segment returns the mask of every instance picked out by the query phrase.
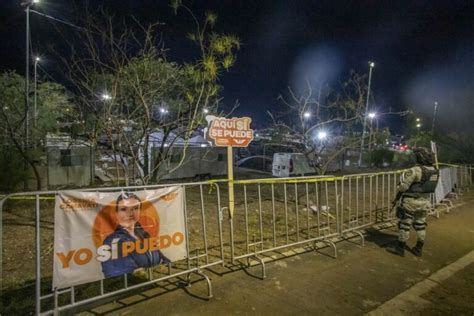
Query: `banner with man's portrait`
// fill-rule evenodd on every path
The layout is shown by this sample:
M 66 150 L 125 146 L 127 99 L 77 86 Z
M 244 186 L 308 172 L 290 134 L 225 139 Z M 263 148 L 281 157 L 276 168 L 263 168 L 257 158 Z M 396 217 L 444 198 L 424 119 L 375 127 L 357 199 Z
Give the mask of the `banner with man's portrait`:
M 54 254 L 53 288 L 63 288 L 130 273 L 139 268 L 146 268 L 179 260 L 186 258 L 185 224 L 182 187 L 177 186 L 153 190 L 109 192 L 91 192 L 63 191 L 55 197 Z

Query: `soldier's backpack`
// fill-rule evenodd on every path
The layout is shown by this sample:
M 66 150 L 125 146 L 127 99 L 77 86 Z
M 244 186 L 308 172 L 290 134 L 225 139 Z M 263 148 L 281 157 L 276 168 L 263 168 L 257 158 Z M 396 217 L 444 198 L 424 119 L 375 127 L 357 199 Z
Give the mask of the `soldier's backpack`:
M 420 166 L 422 170 L 422 176 L 420 182 L 414 182 L 407 191 L 407 193 L 434 193 L 438 182 L 439 176 L 439 170 L 435 169 L 429 169 L 423 166 Z

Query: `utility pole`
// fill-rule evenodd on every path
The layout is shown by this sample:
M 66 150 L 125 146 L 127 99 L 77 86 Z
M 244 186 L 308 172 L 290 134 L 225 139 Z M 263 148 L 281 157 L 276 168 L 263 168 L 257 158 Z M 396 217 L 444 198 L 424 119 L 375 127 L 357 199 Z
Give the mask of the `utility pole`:
M 374 68 L 375 64 L 374 62 L 369 62 L 369 72 L 368 87 L 366 103 L 366 107 L 364 115 L 363 125 L 363 129 L 361 139 L 361 144 L 359 157 L 358 166 L 360 169 L 362 162 L 362 156 L 364 144 L 364 141 L 366 126 L 368 111 L 370 92 L 371 85 L 372 69 Z
M 431 133 L 433 136 L 434 132 L 435 124 L 435 120 L 437 112 L 437 110 L 438 102 L 434 102 L 434 112 L 432 122 L 432 126 Z

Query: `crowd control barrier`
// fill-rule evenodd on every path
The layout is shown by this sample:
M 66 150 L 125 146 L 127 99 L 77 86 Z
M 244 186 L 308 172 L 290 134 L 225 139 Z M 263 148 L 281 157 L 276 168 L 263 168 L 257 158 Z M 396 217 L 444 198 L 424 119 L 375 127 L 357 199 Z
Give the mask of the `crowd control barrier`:
M 3 271 L 3 296 L 8 295 L 8 287 L 12 280 L 34 275 L 35 283 L 35 314 L 53 314 L 82 305 L 89 304 L 166 280 L 190 284 L 192 274 L 198 275 L 199 279 L 207 282 L 207 297 L 212 298 L 212 284 L 204 269 L 217 265 L 224 265 L 220 192 L 218 183 L 200 183 L 110 188 L 75 191 L 65 191 L 71 193 L 95 193 L 99 194 L 120 192 L 137 193 L 141 191 L 164 190 L 172 187 L 180 189 L 184 216 L 185 259 L 167 264 L 145 269 L 133 274 L 125 274 L 88 283 L 59 289 L 51 287 L 54 250 L 55 249 L 53 232 L 56 227 L 54 204 L 55 198 L 62 191 L 34 192 L 12 194 L 5 197 L 1 202 L 1 210 L 4 214 L 3 219 L 12 225 L 3 225 L 2 236 L 4 255 L 1 263 L 7 266 L 17 263 L 15 272 Z M 62 256 L 62 260 L 69 260 L 68 265 L 75 261 L 81 264 L 87 259 L 87 250 L 81 254 L 70 252 Z M 22 220 L 26 227 L 20 231 L 15 231 L 19 224 L 15 222 Z M 29 271 L 25 261 L 31 259 L 35 262 Z M 35 255 L 24 257 L 25 253 Z M 160 218 L 162 223 L 167 218 Z M 29 299 L 24 298 L 25 305 Z M 18 237 L 18 242 L 13 240 Z
M 440 177 L 435 191 L 432 197 L 432 206 L 431 215 L 438 217 L 440 208 L 444 208 L 448 213 L 453 206 L 452 198 L 456 199 L 458 194 L 460 194 L 464 189 L 468 189 L 472 184 L 472 167 L 465 165 L 460 165 L 440 164 Z
M 102 188 L 72 191 L 27 192 L 8 195 L 0 201 L 0 238 L 0 266 L 8 269 L 3 271 L 2 297 L 12 297 L 19 292 L 34 293 L 35 298 L 29 309 L 20 312 L 29 313 L 34 309 L 36 314 L 51 314 L 99 302 L 164 281 L 168 284 L 192 284 L 192 274 L 195 281 L 204 281 L 207 286 L 207 298 L 212 298 L 212 282 L 205 273 L 207 269 L 218 266 L 233 267 L 237 261 L 251 266 L 252 260 L 261 266 L 262 278 L 266 277 L 265 266 L 266 256 L 299 246 L 308 246 L 312 249 L 317 249 L 321 243 L 330 246 L 334 252 L 332 257 L 337 258 L 336 241 L 359 236 L 363 245 L 364 241 L 363 230 L 381 223 L 393 223 L 394 217 L 392 204 L 402 170 L 395 171 L 338 176 L 319 176 L 276 179 L 234 180 L 235 203 L 234 216 L 230 216 L 227 205 L 228 191 L 219 189 L 228 185 L 226 180 L 213 180 L 204 182 L 130 187 Z M 159 194 L 158 202 L 181 201 L 176 214 L 183 217 L 184 257 L 171 263 L 143 269 L 137 272 L 70 286 L 55 287 L 58 281 L 53 280 L 53 269 L 57 269 L 58 241 L 54 239 L 54 231 L 65 225 L 67 231 L 75 228 L 69 225 L 66 217 L 59 221 L 58 213 L 64 212 L 70 215 L 76 202 L 67 198 L 58 204 L 58 196 L 72 196 L 76 194 L 95 194 L 100 197 L 126 192 L 140 195 L 168 190 L 173 193 Z M 439 216 L 437 205 L 449 205 L 446 199 L 467 190 L 472 183 L 472 166 L 443 165 L 440 174 L 440 180 L 433 196 L 433 213 Z M 64 251 L 61 262 L 84 262 L 87 257 L 87 250 L 80 254 Z M 169 219 L 159 211 L 160 235 L 166 230 L 165 225 Z M 95 205 L 89 196 L 85 202 Z M 162 204 L 157 203 L 153 209 L 160 209 Z M 113 244 L 108 249 L 113 257 Z M 34 279 L 34 289 L 28 284 Z

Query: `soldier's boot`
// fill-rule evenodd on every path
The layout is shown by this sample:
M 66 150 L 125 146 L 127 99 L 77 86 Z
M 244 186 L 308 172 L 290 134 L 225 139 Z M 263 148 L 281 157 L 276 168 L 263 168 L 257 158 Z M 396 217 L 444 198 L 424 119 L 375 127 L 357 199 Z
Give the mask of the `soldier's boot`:
M 387 251 L 396 255 L 403 257 L 405 256 L 405 242 L 397 241 L 399 242 L 395 245 L 392 245 L 387 247 L 386 250 Z
M 415 256 L 420 257 L 422 256 L 422 249 L 424 245 L 424 243 L 425 242 L 418 240 L 416 244 L 411 250 L 411 251 Z

